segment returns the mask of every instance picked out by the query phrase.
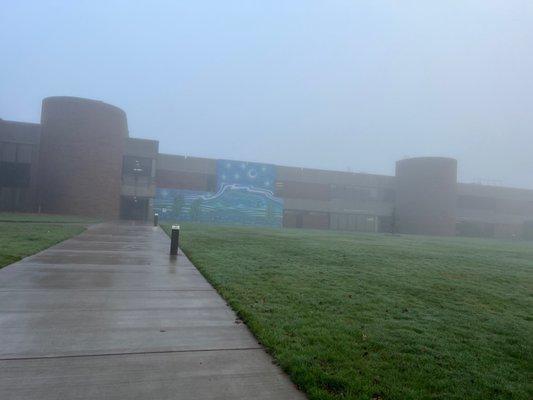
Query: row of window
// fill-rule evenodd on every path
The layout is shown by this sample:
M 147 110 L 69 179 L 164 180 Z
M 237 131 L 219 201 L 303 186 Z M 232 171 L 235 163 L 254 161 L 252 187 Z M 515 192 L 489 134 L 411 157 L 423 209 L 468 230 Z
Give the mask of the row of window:
M 348 231 L 371 232 L 378 232 L 378 216 L 368 215 L 344 214 L 330 213 L 330 225 L 331 229 L 336 230 Z
M 0 162 L 25 163 L 31 164 L 32 159 L 32 155 L 33 145 L 7 142 L 0 142 Z
M 392 217 L 380 217 L 369 214 L 357 214 L 335 213 L 300 210 L 284 210 L 283 219 L 283 226 L 290 228 L 323 229 L 327 229 L 345 231 L 372 232 L 391 232 L 392 228 Z
M 490 212 L 523 215 L 533 215 L 533 201 L 505 199 L 470 195 L 463 195 L 458 197 L 457 202 L 457 207 L 462 209 L 484 211 Z
M 339 199 L 354 202 L 370 202 L 375 201 L 390 202 L 394 202 L 395 196 L 395 190 L 388 188 L 384 188 L 357 186 L 343 185 L 289 181 L 278 181 L 276 184 L 276 193 L 279 197 L 305 199 L 327 201 L 334 199 Z

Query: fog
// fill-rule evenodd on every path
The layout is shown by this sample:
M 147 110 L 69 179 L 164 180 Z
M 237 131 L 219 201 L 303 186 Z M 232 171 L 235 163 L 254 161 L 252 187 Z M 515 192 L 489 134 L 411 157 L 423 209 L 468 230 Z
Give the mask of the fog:
M 459 159 L 459 181 L 533 188 L 533 4 L 532 0 L 362 1 L 172 1 L 160 2 L 104 1 L 25 1 L 3 0 L 0 12 L 0 119 L 39 122 L 41 98 L 58 94 L 99 99 L 123 108 L 128 116 L 130 136 L 158 139 L 161 152 L 360 172 L 394 174 L 394 161 L 407 156 L 443 155 Z

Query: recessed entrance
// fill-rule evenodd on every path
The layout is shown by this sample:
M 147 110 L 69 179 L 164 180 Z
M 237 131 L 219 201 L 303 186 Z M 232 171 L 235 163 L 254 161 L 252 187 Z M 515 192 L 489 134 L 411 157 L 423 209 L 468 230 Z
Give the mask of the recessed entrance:
M 132 220 L 139 220 L 143 221 L 147 220 L 148 214 L 149 199 L 147 198 L 132 196 L 121 196 L 121 209 L 120 213 L 121 219 Z

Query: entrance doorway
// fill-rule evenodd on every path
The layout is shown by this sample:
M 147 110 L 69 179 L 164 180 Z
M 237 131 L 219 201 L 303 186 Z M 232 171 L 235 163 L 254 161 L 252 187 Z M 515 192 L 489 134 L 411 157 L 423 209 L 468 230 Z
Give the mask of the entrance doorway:
M 148 217 L 148 213 L 149 199 L 147 198 L 132 196 L 121 196 L 121 209 L 120 213 L 121 219 L 146 221 Z

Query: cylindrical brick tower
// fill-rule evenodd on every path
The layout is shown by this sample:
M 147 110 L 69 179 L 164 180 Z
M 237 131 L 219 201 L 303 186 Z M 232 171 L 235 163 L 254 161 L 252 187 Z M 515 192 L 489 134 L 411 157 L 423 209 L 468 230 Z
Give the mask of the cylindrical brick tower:
M 455 236 L 457 187 L 457 161 L 451 158 L 435 157 L 404 159 L 396 163 L 396 196 L 395 219 L 395 231 L 401 233 L 449 236 Z
M 50 97 L 43 99 L 41 121 L 42 131 L 41 135 L 39 168 L 40 172 L 40 204 L 42 212 L 72 214 L 108 218 L 118 218 L 119 214 L 123 152 L 124 142 L 128 135 L 126 113 L 118 108 L 100 101 L 71 97 Z

